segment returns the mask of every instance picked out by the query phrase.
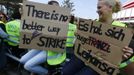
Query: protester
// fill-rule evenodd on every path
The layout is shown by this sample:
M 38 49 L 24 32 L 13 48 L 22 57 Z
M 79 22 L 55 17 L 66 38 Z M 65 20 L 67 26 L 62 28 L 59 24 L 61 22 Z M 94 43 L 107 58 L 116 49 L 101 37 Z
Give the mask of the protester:
M 99 16 L 99 17 L 98 21 L 104 23 L 108 25 L 112 25 L 111 24 L 115 26 L 118 26 L 125 27 L 126 25 L 120 22 L 116 21 L 115 22 L 112 18 L 112 14 L 117 12 L 120 11 L 120 2 L 117 0 L 98 0 L 97 8 L 97 12 Z M 69 63 L 68 63 L 64 66 L 62 72 L 64 73 L 61 75 L 88 75 L 86 74 L 91 75 L 99 75 L 98 73 L 91 68 L 85 65 L 83 61 L 82 61 L 78 58 L 75 56 L 73 57 L 72 57 Z M 123 60 L 125 60 L 129 58 L 131 55 L 132 57 L 133 51 L 133 49 L 129 47 L 125 46 L 123 49 L 124 54 L 123 55 Z
M 37 74 L 42 75 L 46 75 L 50 74 L 51 75 L 51 71 L 48 71 L 46 67 L 45 69 L 43 66 L 40 65 L 46 63 L 46 61 L 48 65 L 52 65 L 52 66 L 60 64 L 66 59 L 66 52 L 60 53 L 55 52 L 48 50 L 49 51 L 41 50 L 37 50 L 33 49 L 31 50 L 23 56 L 22 57 L 20 60 L 21 61 L 19 62 L 24 64 L 24 68 L 29 71 L 32 72 L 31 75 Z M 53 0 L 52 0 L 47 3 L 50 5 L 60 6 L 59 5 L 59 3 L 57 1 Z
M 11 47 L 12 53 L 13 55 L 19 57 L 20 59 L 21 53 L 22 53 L 26 50 L 18 48 L 20 39 L 20 25 L 21 19 L 21 15 L 19 11 L 19 9 L 15 9 L 12 15 L 13 20 L 10 21 L 6 23 L 6 32 L 8 33 L 9 37 L 9 39 L 14 40 L 16 43 L 9 41 L 7 41 L 7 45 L 10 49 Z
M 1 58 L 0 65 L 0 69 L 1 69 L 6 65 L 6 61 L 5 50 L 5 44 L 4 39 L 7 39 L 8 37 L 8 33 L 7 35 L 5 25 L 7 17 L 6 14 L 4 14 L 1 10 L 0 12 L 0 60 Z
M 74 47 L 75 39 L 76 39 L 74 33 L 76 32 L 76 28 L 77 28 L 75 24 L 74 23 L 75 18 L 72 14 L 69 19 L 69 24 L 67 38 L 67 42 L 66 46 L 67 58 L 73 57 L 72 56 L 74 51 Z

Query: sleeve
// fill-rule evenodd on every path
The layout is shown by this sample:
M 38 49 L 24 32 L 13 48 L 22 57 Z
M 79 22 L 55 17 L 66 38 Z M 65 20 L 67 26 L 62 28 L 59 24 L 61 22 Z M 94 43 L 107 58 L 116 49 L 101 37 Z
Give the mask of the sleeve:
M 0 29 L 0 37 L 3 38 L 8 38 L 8 34 L 1 28 Z

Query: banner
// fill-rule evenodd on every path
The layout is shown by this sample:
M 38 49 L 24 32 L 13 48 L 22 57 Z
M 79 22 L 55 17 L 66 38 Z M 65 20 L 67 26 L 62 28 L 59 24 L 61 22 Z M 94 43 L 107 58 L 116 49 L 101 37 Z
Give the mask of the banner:
M 75 45 L 75 55 L 82 60 L 88 65 L 98 72 L 103 75 L 116 75 L 117 69 L 118 71 L 118 66 L 122 60 L 122 56 L 123 52 L 122 51 L 123 47 L 128 46 L 133 34 L 131 29 L 109 25 L 108 25 L 95 21 L 83 19 L 81 19 L 80 18 L 79 23 L 76 36 L 77 38 Z M 105 70 L 109 67 L 107 66 L 111 66 L 112 68 L 112 73 L 110 68 L 110 74 Z M 99 67 L 98 69 L 97 62 L 100 68 L 101 64 L 102 65 L 101 70 Z M 102 69 L 103 67 L 103 71 Z
M 50 50 L 58 52 L 64 52 L 65 48 L 65 43 L 67 35 L 68 27 L 68 21 L 70 14 L 70 9 L 64 8 L 62 8 L 58 6 L 56 6 L 44 4 L 33 2 L 28 1 L 24 1 L 23 10 L 23 15 L 21 21 L 21 31 L 20 46 L 18 47 L 23 48 L 28 48 L 44 50 Z M 39 44 L 40 42 L 40 46 Z M 58 45 L 60 46 L 57 46 Z M 61 46 L 63 47 L 60 47 Z

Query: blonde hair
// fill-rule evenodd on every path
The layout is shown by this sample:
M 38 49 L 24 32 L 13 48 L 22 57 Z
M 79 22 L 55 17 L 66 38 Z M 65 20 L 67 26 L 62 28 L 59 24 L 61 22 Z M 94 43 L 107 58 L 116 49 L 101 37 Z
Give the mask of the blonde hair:
M 97 0 L 99 1 L 103 1 L 108 5 L 112 6 L 112 9 L 114 13 L 116 13 L 121 10 L 121 4 L 119 0 Z

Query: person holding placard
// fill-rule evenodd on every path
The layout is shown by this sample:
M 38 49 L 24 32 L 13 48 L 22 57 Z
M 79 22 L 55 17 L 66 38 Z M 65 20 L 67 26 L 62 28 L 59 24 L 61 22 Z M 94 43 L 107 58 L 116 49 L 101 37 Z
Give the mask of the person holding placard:
M 77 27 L 74 22 L 75 18 L 75 16 L 71 15 L 69 19 L 69 24 L 67 37 L 66 50 L 67 54 L 67 58 L 69 58 L 73 55 L 74 49 L 74 44 L 76 39 L 75 34 Z
M 48 65 L 52 65 L 52 66 L 61 64 L 66 58 L 66 52 L 60 53 L 54 52 L 49 50 L 45 51 L 46 50 L 41 50 L 31 49 L 30 51 L 23 56 L 21 57 L 20 62 L 20 63 L 24 64 L 24 68 L 32 73 L 30 74 L 32 75 L 36 75 L 34 74 L 43 75 L 51 75 L 51 71 L 50 71 L 46 68 L 45 68 L 42 66 L 40 65 L 46 63 L 46 61 Z M 48 2 L 48 5 L 52 5 L 59 6 L 59 3 L 57 1 L 53 0 L 52 0 Z
M 114 21 L 112 18 L 112 14 L 117 12 L 120 11 L 120 2 L 117 0 L 98 0 L 97 7 L 97 12 L 99 16 L 99 17 L 98 21 L 104 23 L 108 25 L 112 25 L 111 24 L 115 26 L 126 27 L 126 26 L 125 24 L 118 21 Z M 82 61 L 78 58 L 75 56 L 73 57 L 72 58 L 69 63 L 64 66 L 62 72 L 63 72 L 62 75 L 88 75 L 86 74 L 91 75 L 101 75 L 99 74 L 90 67 L 86 66 L 83 61 Z M 133 53 L 134 53 L 132 48 L 131 48 L 127 46 L 125 46 L 122 51 L 123 51 L 124 55 L 123 53 L 123 59 L 125 63 L 126 61 L 124 60 L 129 60 L 128 58 L 132 59 L 130 60 L 132 61 L 127 61 L 132 63 L 134 61 L 133 57 Z M 128 63 L 126 66 L 126 63 L 124 67 L 124 65 L 122 66 L 121 67 L 123 68 L 129 65 Z M 120 64 L 122 65 L 122 63 Z

